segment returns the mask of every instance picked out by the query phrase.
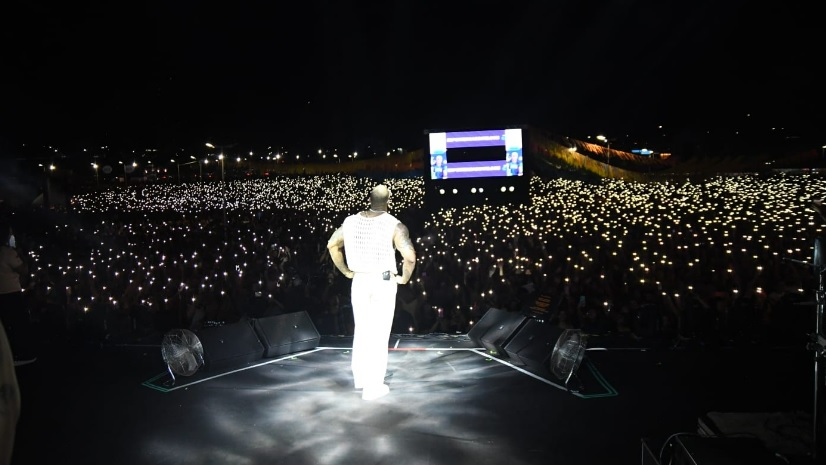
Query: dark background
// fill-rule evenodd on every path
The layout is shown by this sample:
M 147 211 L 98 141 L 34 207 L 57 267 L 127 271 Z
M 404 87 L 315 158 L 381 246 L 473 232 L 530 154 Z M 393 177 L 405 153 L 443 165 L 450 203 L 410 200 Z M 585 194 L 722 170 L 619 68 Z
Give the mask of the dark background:
M 823 136 L 824 96 L 819 62 L 823 41 L 822 17 L 811 8 L 794 2 L 634 1 L 439 2 L 404 0 L 373 2 L 308 1 L 255 3 L 237 2 L 49 2 L 13 0 L 1 6 L 3 104 L 0 108 L 0 149 L 7 153 L 24 143 L 70 147 L 116 145 L 163 148 L 202 147 L 205 141 L 314 150 L 322 147 L 421 146 L 425 129 L 481 129 L 528 123 L 564 135 L 632 134 L 643 139 L 662 132 L 715 130 L 731 134 L 748 127 L 818 138 Z

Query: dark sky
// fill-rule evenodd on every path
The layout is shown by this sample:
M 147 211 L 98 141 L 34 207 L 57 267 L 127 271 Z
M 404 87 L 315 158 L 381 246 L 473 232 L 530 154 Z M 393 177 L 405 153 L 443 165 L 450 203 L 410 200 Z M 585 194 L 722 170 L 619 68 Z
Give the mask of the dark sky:
M 348 146 L 369 143 L 412 146 L 426 129 L 468 129 L 530 123 L 561 134 L 650 133 L 660 124 L 670 129 L 738 126 L 750 113 L 749 123 L 823 133 L 826 110 L 821 65 L 824 37 L 820 14 L 798 2 L 694 1 L 597 1 L 476 2 L 392 0 L 365 2 L 307 0 L 296 2 L 255 2 L 256 7 L 244 7 L 245 2 L 50 2 L 13 0 L 1 6 L 3 95 L 0 137 L 6 143 L 73 145 L 127 144 L 163 147 L 203 145 L 203 141 L 296 147 Z

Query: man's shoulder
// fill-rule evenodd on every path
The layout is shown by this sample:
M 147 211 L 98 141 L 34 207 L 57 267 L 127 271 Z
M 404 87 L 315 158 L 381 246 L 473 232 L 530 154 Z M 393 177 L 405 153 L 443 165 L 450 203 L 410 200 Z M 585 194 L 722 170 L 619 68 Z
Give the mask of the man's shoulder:
M 18 252 L 13 248 L 6 246 L 2 246 L 0 249 L 0 261 L 14 267 L 20 266 L 21 264 L 25 264 Z

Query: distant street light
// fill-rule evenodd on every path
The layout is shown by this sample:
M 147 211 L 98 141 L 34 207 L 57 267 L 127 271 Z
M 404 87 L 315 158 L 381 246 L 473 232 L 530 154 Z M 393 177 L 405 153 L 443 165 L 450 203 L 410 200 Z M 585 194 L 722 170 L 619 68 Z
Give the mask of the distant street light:
M 219 153 L 218 158 L 221 163 L 221 176 L 222 198 L 222 209 L 224 228 L 224 240 L 227 241 L 227 227 L 226 204 L 226 186 L 225 182 L 224 155 L 223 150 L 225 146 L 223 145 L 218 145 Z M 205 146 L 211 149 L 216 149 L 215 145 L 206 141 Z M 208 164 L 208 159 L 204 159 L 204 164 Z M 232 144 L 227 147 L 233 147 L 236 144 Z
M 218 158 L 220 160 L 221 164 L 221 179 L 223 183 L 224 181 L 224 155 L 222 154 L 220 154 Z
M 221 163 L 221 173 L 222 195 L 222 208 L 224 224 L 225 242 L 227 238 L 227 228 L 226 205 L 226 185 L 225 181 L 224 158 L 225 158 L 222 152 L 218 157 Z
M 134 169 L 138 166 L 136 162 L 134 161 L 130 164 L 123 163 L 122 161 L 119 161 L 119 164 L 123 165 L 124 178 L 124 184 L 128 184 L 128 175 L 134 172 Z
M 51 188 L 50 171 L 55 171 L 56 167 L 54 164 L 50 164 L 47 166 L 41 163 L 37 165 L 43 169 L 43 205 L 48 208 L 50 204 L 51 196 Z
M 611 154 L 610 149 L 610 141 L 606 136 L 602 135 L 598 135 L 596 138 L 606 143 L 607 149 L 607 163 L 609 171 L 610 173 L 611 167 L 610 158 Z
M 222 161 L 222 181 L 224 181 L 223 162 L 223 158 L 225 157 L 224 148 L 230 148 L 235 147 L 238 143 L 226 144 L 222 144 L 216 145 L 210 142 L 205 142 L 205 146 L 210 149 L 218 149 L 218 154 L 219 154 L 218 158 Z M 249 153 L 252 155 L 252 152 Z
M 190 156 L 190 158 L 194 160 L 193 161 L 182 163 L 176 163 L 177 167 L 177 178 L 179 183 L 182 182 L 181 179 L 180 167 L 183 166 L 192 164 L 197 163 L 199 163 L 199 159 L 198 161 L 194 156 Z M 174 159 L 170 161 L 174 163 L 176 162 Z M 200 178 L 200 172 L 199 174 L 199 180 Z
M 610 157 L 610 142 L 608 138 L 606 136 L 602 135 L 598 135 L 596 138 L 601 141 L 605 142 L 607 146 L 608 151 L 608 157 Z

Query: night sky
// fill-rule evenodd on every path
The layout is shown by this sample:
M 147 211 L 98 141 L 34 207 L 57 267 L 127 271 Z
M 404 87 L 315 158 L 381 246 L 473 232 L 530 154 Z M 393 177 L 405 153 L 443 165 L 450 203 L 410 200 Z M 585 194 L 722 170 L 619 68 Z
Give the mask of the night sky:
M 2 6 L 3 42 L 0 46 L 4 87 L 0 140 L 6 148 L 22 143 L 67 146 L 126 145 L 164 148 L 202 145 L 208 140 L 216 144 L 270 145 L 294 148 L 417 145 L 426 129 L 480 129 L 527 123 L 564 135 L 635 133 L 642 137 L 657 132 L 658 124 L 671 131 L 712 128 L 728 131 L 745 124 L 768 128 L 779 127 L 817 136 L 826 135 L 822 61 L 825 28 L 814 8 L 793 2 L 695 1 L 680 2 L 640 1 L 435 2 L 392 0 L 377 2 L 305 1 L 256 3 L 257 8 L 240 6 L 245 2 L 53 2 L 12 0 Z

